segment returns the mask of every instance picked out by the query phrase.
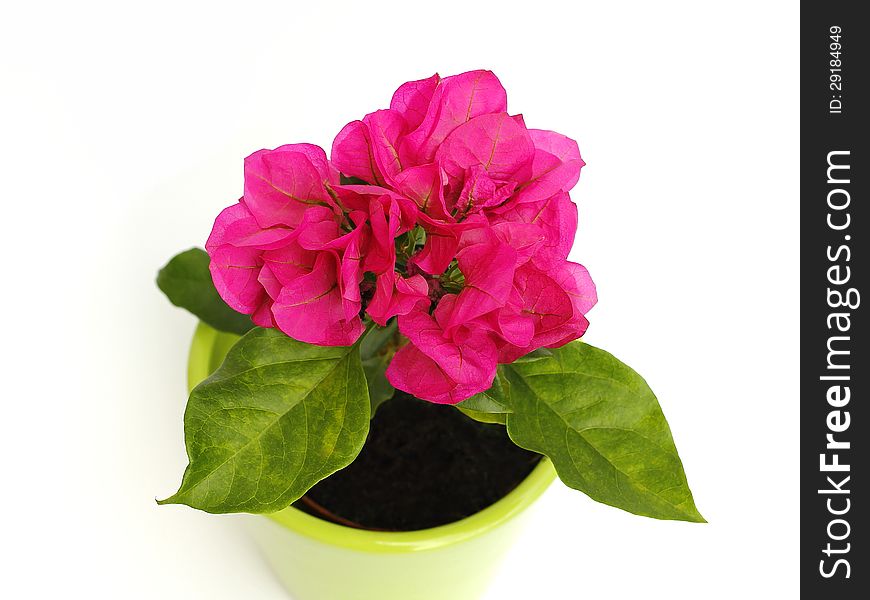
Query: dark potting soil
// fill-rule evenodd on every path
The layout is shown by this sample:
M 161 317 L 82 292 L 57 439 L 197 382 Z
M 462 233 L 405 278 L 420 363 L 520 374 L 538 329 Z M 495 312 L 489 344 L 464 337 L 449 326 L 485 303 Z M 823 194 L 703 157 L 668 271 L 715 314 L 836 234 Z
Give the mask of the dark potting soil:
M 503 425 L 480 423 L 469 418 L 453 407 L 426 402 L 397 391 L 395 397 L 381 405 L 372 421 L 368 439 L 358 458 L 349 466 L 315 485 L 296 506 L 310 514 L 347 525 L 368 529 L 402 531 L 417 530 L 450 523 L 471 515 L 499 500 L 516 487 L 531 472 L 542 456 L 520 448 L 510 441 Z

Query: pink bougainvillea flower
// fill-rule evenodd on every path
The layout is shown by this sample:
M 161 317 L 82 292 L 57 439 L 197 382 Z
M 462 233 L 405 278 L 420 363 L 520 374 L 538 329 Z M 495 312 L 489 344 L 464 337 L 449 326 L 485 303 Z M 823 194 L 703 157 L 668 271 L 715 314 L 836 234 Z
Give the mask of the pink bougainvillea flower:
M 431 321 L 421 318 L 416 307 L 400 318 L 400 329 L 412 342 L 397 355 L 390 372 L 396 386 L 435 401 L 451 402 L 468 392 L 462 377 L 452 372 L 430 345 L 414 342 L 414 327 L 425 327 L 433 340 L 434 323 L 440 327 L 439 347 L 451 348 L 457 344 L 457 336 L 478 340 L 482 331 L 495 346 L 495 358 L 506 363 L 538 347 L 557 345 L 582 335 L 588 324 L 584 315 L 595 302 L 595 289 L 584 268 L 567 260 L 577 226 L 577 212 L 567 192 L 576 184 L 583 164 L 576 142 L 558 133 L 528 128 L 521 116 L 508 115 L 506 96 L 497 78 L 488 71 L 476 71 L 442 79 L 437 76 L 404 84 L 394 93 L 389 110 L 376 111 L 347 126 L 333 144 L 332 159 L 347 174 L 392 191 L 413 201 L 419 210 L 417 221 L 426 231 L 425 245 L 407 261 L 406 274 L 421 272 L 429 278 L 430 298 L 438 301 Z M 377 313 L 396 292 L 401 272 L 377 279 Z M 461 290 L 445 295 L 441 279 L 448 270 L 462 274 L 450 276 L 454 286 L 461 281 Z M 440 383 L 428 392 L 415 383 L 417 374 L 424 372 Z M 372 227 L 391 237 L 378 216 Z M 381 265 L 389 265 L 395 255 L 388 255 Z
M 528 344 L 520 345 L 508 335 L 501 335 L 498 362 L 509 363 L 539 347 L 557 347 L 582 336 L 588 326 L 585 314 L 596 301 L 595 286 L 582 266 L 567 261 L 554 272 L 545 273 L 529 262 L 517 269 L 514 284 L 517 294 L 512 297 L 512 301 L 498 317 L 499 326 L 495 333 L 502 333 L 501 323 L 516 324 L 511 322 L 511 315 L 522 315 L 530 318 L 533 326 L 533 334 Z
M 327 191 L 325 183 L 336 183 L 336 172 L 330 166 L 322 149 L 308 144 L 294 144 L 280 147 L 274 150 L 263 150 L 256 152 L 245 159 L 245 187 L 244 202 L 262 227 L 269 227 L 275 225 L 298 226 L 309 207 L 318 205 L 330 207 L 336 212 L 340 212 Z
M 378 204 L 373 204 L 372 200 L 378 200 L 383 211 L 389 216 L 393 210 L 393 204 L 397 207 L 398 211 L 397 215 L 398 219 L 396 233 L 401 234 L 415 227 L 418 211 L 414 202 L 393 190 L 379 186 L 365 185 L 340 185 L 333 188 L 339 201 L 346 210 L 371 213 Z
M 376 289 L 366 312 L 378 325 L 385 326 L 388 320 L 394 316 L 407 314 L 416 308 L 427 310 L 430 304 L 428 283 L 421 275 L 415 275 L 405 278 L 394 271 L 387 271 L 377 276 Z
M 464 278 L 463 288 L 457 297 L 446 326 L 454 328 L 473 320 L 486 313 L 504 306 L 511 292 L 517 261 L 517 253 L 514 248 L 500 240 L 488 226 L 467 231 L 463 236 L 460 249 L 457 255 L 457 265 Z
M 360 284 L 363 278 L 362 263 L 371 236 L 366 213 L 357 210 L 344 215 L 329 189 L 339 184 L 339 172 L 331 165 L 322 149 L 308 144 L 297 144 L 254 153 L 245 161 L 245 196 L 218 216 L 206 246 L 211 258 L 210 268 L 216 288 L 225 301 L 236 310 L 251 315 L 255 324 L 266 327 L 276 326 L 292 337 L 306 342 L 327 345 L 351 345 L 362 333 Z M 342 223 L 352 228 L 349 232 L 342 230 Z
M 374 151 L 370 132 L 366 124 L 361 121 L 352 121 L 341 130 L 334 140 L 331 153 L 333 162 L 345 176 L 357 178 L 369 183 L 380 186 L 386 183 L 375 160 Z
M 391 185 L 395 185 L 394 177 L 404 169 L 399 152 L 399 142 L 406 130 L 406 122 L 399 112 L 391 110 L 380 110 L 368 115 L 363 119 L 363 123 L 367 126 L 373 151 L 374 164 L 381 175 L 381 179 L 387 182 Z
M 411 167 L 397 174 L 394 178 L 397 192 L 414 201 L 422 213 L 436 220 L 443 221 L 453 221 L 452 217 L 448 213 L 443 196 L 442 173 L 438 165 L 434 163 L 427 164 Z
M 331 346 L 352 344 L 361 334 L 364 328 L 358 313 L 347 319 L 341 285 L 341 264 L 337 253 L 333 251 L 325 251 L 318 254 L 310 273 L 300 276 L 282 288 L 272 308 L 275 321 L 280 329 L 295 339 L 314 344 Z
M 481 70 L 443 78 L 436 75 L 399 86 L 386 109 L 375 110 L 343 127 L 334 140 L 330 159 L 317 145 L 297 144 L 256 152 L 245 160 L 245 197 L 219 215 L 207 244 L 215 287 L 230 306 L 251 316 L 256 325 L 279 328 L 296 339 L 320 345 L 351 345 L 361 336 L 364 317 L 382 326 L 395 317 L 407 341 L 394 356 L 386 375 L 396 387 L 433 402 L 456 403 L 490 387 L 498 363 L 507 363 L 540 347 L 556 347 L 583 335 L 588 325 L 585 315 L 596 302 L 596 290 L 585 268 L 567 260 L 577 228 L 577 210 L 569 195 L 584 165 L 576 142 L 556 132 L 528 128 L 522 115 L 509 115 L 505 90 L 493 72 Z
M 438 162 L 448 178 L 448 185 L 458 191 L 463 187 L 454 183 L 463 181 L 472 167 L 478 167 L 495 180 L 520 182 L 528 180 L 532 172 L 532 158 L 535 152 L 534 145 L 528 130 L 516 120 L 506 113 L 495 113 L 482 115 L 469 120 L 456 128 L 438 149 L 436 157 Z
M 493 113 L 505 112 L 507 108 L 506 92 L 497 77 L 490 71 L 479 70 L 441 79 L 434 89 L 425 114 L 419 125 L 402 140 L 402 152 L 417 164 L 432 162 L 440 145 L 453 130 L 477 116 Z
M 413 342 L 398 358 L 388 374 L 393 385 L 431 401 L 449 403 L 460 401 L 479 383 L 464 379 L 467 374 L 455 372 L 443 358 L 465 349 L 467 340 L 473 340 L 476 362 L 468 367 L 510 362 L 540 347 L 556 347 L 581 336 L 589 325 L 584 315 L 595 303 L 595 288 L 583 266 L 565 261 L 544 270 L 535 265 L 534 259 L 545 238 L 542 228 L 535 224 L 502 222 L 490 227 L 483 218 L 469 218 L 470 226 L 463 231 L 457 256 L 457 266 L 464 276 L 464 285 L 459 294 L 443 296 L 436 309 L 433 321 L 425 321 L 414 311 L 399 320 L 400 331 Z M 422 383 L 416 384 L 418 374 L 425 372 L 427 381 L 436 380 L 439 384 L 428 391 Z M 417 342 L 413 331 L 418 327 L 424 327 L 428 333 Z M 488 332 L 488 339 L 493 345 L 481 342 L 480 331 Z M 478 369 L 470 371 L 478 377 L 491 371 Z M 492 382 L 488 379 L 485 390 Z
M 424 213 L 420 213 L 419 218 L 427 234 L 426 240 L 422 249 L 410 259 L 411 263 L 425 272 L 434 275 L 439 275 L 445 271 L 455 257 L 459 244 L 461 229 L 450 222 L 443 222 L 427 217 Z
M 396 255 L 395 239 L 403 228 L 401 210 L 399 205 L 394 198 L 388 199 L 388 207 L 384 207 L 379 198 L 373 197 L 370 200 L 369 215 L 372 232 L 372 241 L 368 254 L 365 258 L 365 270 L 377 274 L 394 271 Z
M 517 203 L 539 201 L 561 192 L 567 192 L 576 184 L 579 179 L 581 169 L 585 164 L 581 157 L 577 143 L 569 138 L 555 132 L 530 129 L 529 133 L 535 149 L 532 162 L 530 178 L 522 183 L 516 197 Z
M 434 93 L 442 79 L 436 74 L 428 78 L 421 80 L 407 82 L 398 88 L 391 99 L 390 108 L 398 113 L 404 118 L 409 130 L 415 130 L 425 118 Z
M 510 225 L 515 227 L 521 224 L 530 224 L 539 227 L 543 239 L 543 248 L 535 254 L 535 262 L 544 268 L 550 265 L 566 260 L 573 243 L 578 221 L 576 205 L 571 201 L 568 193 L 560 192 L 537 202 L 515 203 L 497 212 L 498 216 L 493 218 L 501 221 L 504 227 Z
M 510 246 L 516 253 L 516 265 L 519 266 L 540 255 L 542 246 L 546 238 L 544 230 L 536 224 L 528 223 L 497 222 L 490 227 L 495 236 L 504 243 Z
M 445 328 L 454 307 L 455 296 L 445 295 L 432 315 L 422 310 L 415 310 L 399 317 L 399 331 L 409 339 L 409 343 L 397 352 L 387 370 L 386 375 L 392 385 L 423 399 L 438 403 L 454 404 L 489 388 L 495 375 L 497 352 L 494 341 L 485 329 L 463 326 L 449 330 Z
M 221 296 L 229 306 L 241 313 L 250 314 L 257 310 L 265 298 L 265 292 L 258 280 L 259 271 L 262 264 L 261 251 L 250 248 L 240 248 L 227 244 L 212 250 L 210 268 L 215 285 Z
M 211 258 L 210 270 L 216 289 L 227 304 L 237 311 L 247 314 L 255 313 L 267 299 L 265 291 L 258 281 L 259 272 L 263 263 L 262 258 L 263 249 L 277 245 L 292 235 L 292 230 L 282 227 L 266 229 L 260 228 L 246 205 L 240 202 L 225 209 L 218 215 L 211 234 L 206 243 L 206 249 Z
M 280 247 L 289 238 L 293 235 L 293 230 L 287 227 L 280 226 L 264 228 L 260 226 L 245 204 L 241 201 L 222 211 L 217 218 L 211 235 L 207 243 L 207 247 L 215 247 L 225 244 L 231 244 L 238 247 L 248 247 L 262 249 L 267 249 L 271 247 Z
M 484 208 L 501 205 L 513 194 L 516 187 L 516 182 L 497 180 L 490 176 L 483 165 L 472 165 L 468 169 L 460 195 L 454 206 L 458 214 L 465 215 Z
M 351 231 L 340 236 L 338 226 L 333 236 L 325 227 L 320 230 L 321 238 L 310 235 L 304 244 L 302 232 L 318 232 L 313 228 L 299 228 L 298 244 L 301 249 L 309 251 L 306 255 L 294 250 L 292 244 L 284 247 L 284 257 L 288 263 L 274 269 L 288 275 L 274 301 L 272 311 L 275 322 L 281 330 L 298 340 L 321 345 L 351 345 L 364 330 L 359 314 L 362 306 L 360 288 L 363 277 L 363 251 L 372 235 L 362 212 L 350 213 L 350 220 L 357 225 Z
M 391 190 L 376 186 L 346 185 L 335 187 L 337 195 L 343 206 L 366 216 L 370 225 L 371 242 L 363 259 L 363 270 L 376 274 L 394 270 L 396 257 L 395 238 L 413 228 L 416 224 L 418 210 L 415 203 Z
M 404 84 L 394 94 L 390 109 L 377 111 L 345 126 L 335 139 L 332 149 L 332 161 L 345 175 L 359 178 L 371 184 L 384 186 L 393 182 L 387 180 L 411 167 L 432 163 L 441 144 L 454 129 L 478 116 L 507 111 L 506 93 L 495 75 L 489 71 L 474 71 L 442 79 L 435 75 L 428 79 Z

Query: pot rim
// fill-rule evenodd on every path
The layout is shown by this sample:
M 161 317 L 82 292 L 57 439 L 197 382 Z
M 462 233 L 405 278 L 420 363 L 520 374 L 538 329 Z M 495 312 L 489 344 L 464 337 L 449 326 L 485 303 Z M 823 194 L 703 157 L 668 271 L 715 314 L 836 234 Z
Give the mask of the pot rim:
M 539 463 L 521 483 L 504 497 L 473 515 L 452 523 L 422 530 L 402 532 L 386 532 L 355 529 L 323 520 L 290 506 L 280 511 L 262 516 L 295 532 L 328 545 L 374 553 L 401 553 L 431 550 L 458 543 L 483 534 L 499 526 L 524 511 L 547 489 L 556 477 L 556 472 L 550 460 L 544 456 Z M 188 388 L 191 389 L 210 374 L 223 358 L 226 352 L 239 336 L 219 331 L 200 321 L 194 333 L 188 359 Z

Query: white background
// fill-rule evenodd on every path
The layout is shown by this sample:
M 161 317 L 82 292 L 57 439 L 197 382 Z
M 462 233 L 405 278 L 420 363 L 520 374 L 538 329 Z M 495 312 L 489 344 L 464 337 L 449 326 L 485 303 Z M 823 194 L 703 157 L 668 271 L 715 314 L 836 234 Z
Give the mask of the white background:
M 153 283 L 156 270 L 175 252 L 204 242 L 216 212 L 242 194 L 242 158 L 256 149 L 302 140 L 328 146 L 343 123 L 388 104 L 393 88 L 407 80 L 483 67 L 493 69 L 508 89 L 510 110 L 523 113 L 529 126 L 555 129 L 577 139 L 588 164 L 573 195 L 582 216 L 573 258 L 587 265 L 598 285 L 600 302 L 590 315 L 589 342 L 607 348 L 646 376 L 666 412 L 706 525 L 653 521 L 610 509 L 556 483 L 537 505 L 527 531 L 509 556 L 487 599 L 797 597 L 798 487 L 798 9 L 784 2 L 732 2 L 718 8 L 699 2 L 530 2 L 326 3 L 274 3 L 106 2 L 9 3 L 0 10 L 0 243 L 2 247 L 2 444 L 3 594 L 7 598 L 282 599 L 285 595 L 252 548 L 236 517 L 213 517 L 180 507 L 156 507 L 153 498 L 173 492 L 185 462 L 182 440 L 185 357 L 195 319 L 165 302 Z

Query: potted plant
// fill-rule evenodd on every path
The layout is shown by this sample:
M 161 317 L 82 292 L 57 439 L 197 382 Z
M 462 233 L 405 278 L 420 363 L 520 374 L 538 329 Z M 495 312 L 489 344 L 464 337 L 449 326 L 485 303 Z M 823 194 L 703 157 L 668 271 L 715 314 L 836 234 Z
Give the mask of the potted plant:
M 568 260 L 577 225 L 577 208 L 568 195 L 584 165 L 575 141 L 554 132 L 527 128 L 522 116 L 508 114 L 505 90 L 491 71 L 477 71 L 404 83 L 389 105 L 345 126 L 335 138 L 330 157 L 316 145 L 296 144 L 256 152 L 244 160 L 244 196 L 218 215 L 205 248 L 181 252 L 160 271 L 157 284 L 173 302 L 200 318 L 189 360 L 190 395 L 184 417 L 188 465 L 178 491 L 159 504 L 183 504 L 212 513 L 264 513 L 259 537 L 275 570 L 299 600 L 465 599 L 478 597 L 521 514 L 555 477 L 602 503 L 653 518 L 701 522 L 662 409 L 642 377 L 613 356 L 580 340 L 597 293 L 585 267 Z

